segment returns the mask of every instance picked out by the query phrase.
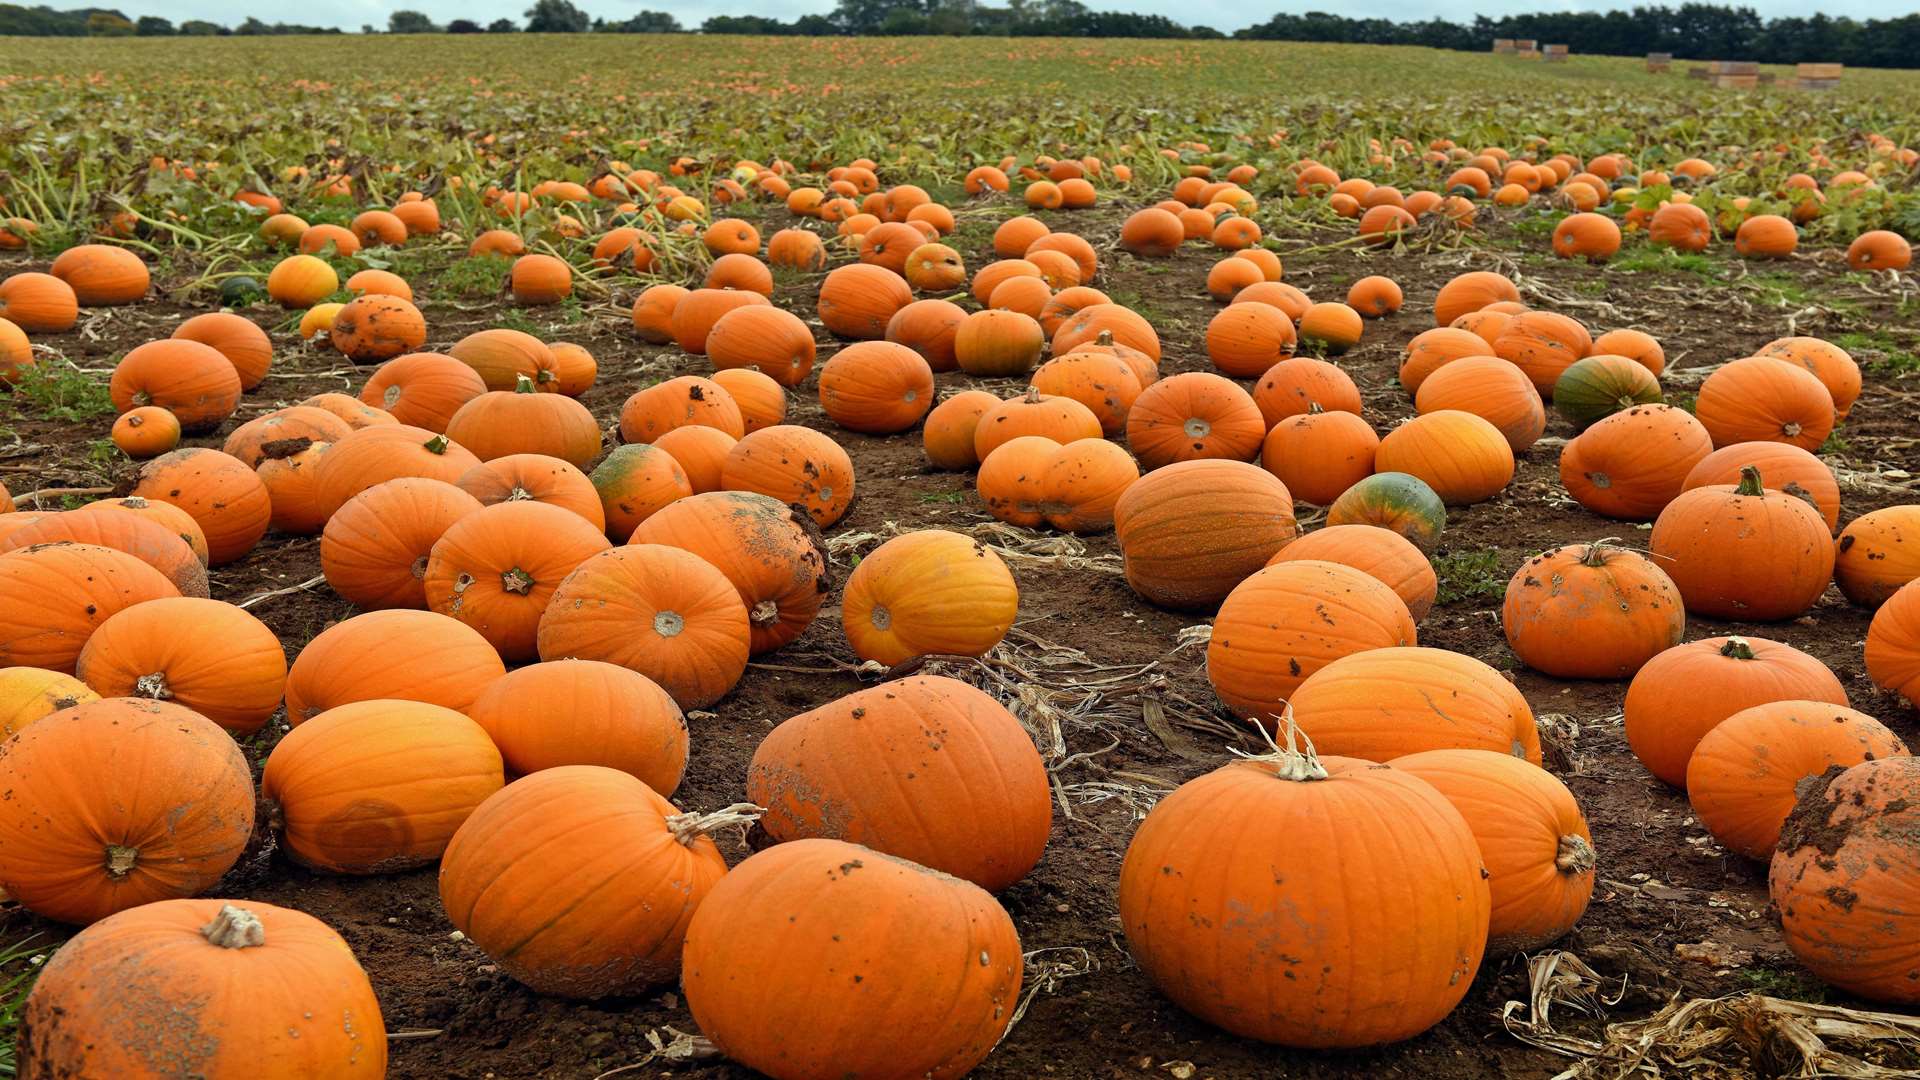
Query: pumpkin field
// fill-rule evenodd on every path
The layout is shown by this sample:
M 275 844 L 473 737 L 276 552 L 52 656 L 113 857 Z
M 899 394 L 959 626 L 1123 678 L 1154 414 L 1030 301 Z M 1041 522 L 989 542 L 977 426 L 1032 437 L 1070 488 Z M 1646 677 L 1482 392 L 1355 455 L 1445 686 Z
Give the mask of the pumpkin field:
M 519 36 L 0 41 L 0 1076 L 83 1078 L 1239 1078 L 1920 1076 L 1920 414 L 1919 73 L 1849 70 L 1837 90 L 1726 90 L 1640 64 L 1259 42 Z

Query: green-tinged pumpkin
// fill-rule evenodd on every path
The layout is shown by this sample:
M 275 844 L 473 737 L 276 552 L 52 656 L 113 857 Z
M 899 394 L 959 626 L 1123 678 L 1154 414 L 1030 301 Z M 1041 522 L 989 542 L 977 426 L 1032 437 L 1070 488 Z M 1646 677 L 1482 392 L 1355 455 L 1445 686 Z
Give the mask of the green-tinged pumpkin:
M 1425 552 L 1432 552 L 1447 522 L 1445 505 L 1431 487 L 1417 477 L 1397 472 L 1381 472 L 1362 479 L 1343 492 L 1328 509 L 1326 525 L 1359 524 L 1386 528 L 1403 536 Z
M 1638 405 L 1657 403 L 1664 400 L 1658 380 L 1645 366 L 1627 357 L 1608 355 L 1592 355 L 1576 361 L 1562 373 L 1554 385 L 1551 396 L 1555 409 L 1581 430 L 1606 417 Z

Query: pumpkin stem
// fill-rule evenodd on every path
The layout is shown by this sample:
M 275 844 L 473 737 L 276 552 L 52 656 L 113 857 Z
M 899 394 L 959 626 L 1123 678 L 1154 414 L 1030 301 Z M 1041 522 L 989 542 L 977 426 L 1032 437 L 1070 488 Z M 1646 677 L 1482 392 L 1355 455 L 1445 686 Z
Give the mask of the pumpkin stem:
M 451 443 L 445 435 L 435 435 L 422 445 L 429 452 L 438 455 L 444 454 Z
M 1576 834 L 1569 834 L 1559 838 L 1555 866 L 1560 872 L 1570 874 L 1583 874 L 1591 872 L 1596 864 L 1595 852 L 1587 839 Z
M 136 678 L 134 689 L 137 696 L 161 700 L 171 699 L 172 695 L 164 672 L 155 672 Z
M 1026 393 L 1022 399 L 1024 403 L 1037 404 L 1043 401 L 1042 395 L 1038 387 L 1029 385 Z
M 671 611 L 661 611 L 656 613 L 653 623 L 655 632 L 663 637 L 675 637 L 683 631 L 685 624 L 684 618 L 678 613 Z
M 502 587 L 506 592 L 525 595 L 530 592 L 535 583 L 534 578 L 527 572 L 517 567 L 501 573 Z
M 139 853 L 137 848 L 111 844 L 105 847 L 105 867 L 110 877 L 116 880 L 122 879 L 129 875 L 137 864 Z
M 1318 402 L 1309 402 L 1308 415 L 1319 415 L 1324 414 L 1325 410 Z
M 1740 660 L 1754 660 L 1755 656 L 1750 644 L 1745 638 L 1734 636 L 1729 638 L 1720 650 L 1721 655 Z
M 666 825 L 675 840 L 685 846 L 690 846 L 697 839 L 724 827 L 753 825 L 766 812 L 766 808 L 750 802 L 734 803 L 711 813 L 681 813 L 666 817 Z
M 1582 564 L 1589 567 L 1599 567 L 1604 565 L 1606 554 L 1618 546 L 1621 542 L 1621 538 L 1616 537 L 1600 538 L 1590 543 L 1585 554 L 1581 560 Z
M 528 395 L 536 392 L 536 387 L 533 381 L 523 373 L 516 373 L 514 392 Z
M 1104 329 L 1098 332 L 1095 340 L 1095 344 L 1102 347 L 1111 347 L 1114 342 L 1112 331 Z
M 1756 466 L 1742 466 L 1740 483 L 1736 486 L 1735 493 L 1744 496 L 1761 496 L 1764 492 L 1761 475 Z
M 1296 725 L 1292 704 L 1283 702 L 1281 715 L 1268 714 L 1275 722 L 1274 726 L 1284 733 L 1287 745 L 1281 747 L 1265 724 L 1256 724 L 1256 730 L 1272 752 L 1265 754 L 1247 754 L 1231 746 L 1230 753 L 1249 761 L 1273 764 L 1275 778 L 1292 782 L 1325 780 L 1328 774 L 1318 758 L 1310 738 Z M 1299 746 L 1304 741 L 1304 750 Z
M 776 622 L 779 614 L 777 605 L 774 601 L 764 599 L 757 602 L 753 607 L 750 613 L 750 622 L 756 626 L 765 626 Z
M 533 500 L 534 496 L 523 487 L 517 486 L 511 490 L 506 501 L 528 501 Z
M 222 948 L 234 949 L 263 946 L 265 942 L 264 928 L 257 917 L 248 911 L 229 904 L 223 906 L 211 922 L 201 928 L 202 935 L 211 943 Z

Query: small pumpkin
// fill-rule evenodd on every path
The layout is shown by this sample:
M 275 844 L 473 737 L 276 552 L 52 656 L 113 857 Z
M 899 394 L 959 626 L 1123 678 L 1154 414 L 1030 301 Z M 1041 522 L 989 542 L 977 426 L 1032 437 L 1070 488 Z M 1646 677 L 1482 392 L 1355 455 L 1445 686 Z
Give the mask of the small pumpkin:
M 1017 615 L 1018 593 L 1013 577 L 999 557 L 980 542 L 957 533 L 935 529 L 908 533 L 892 538 L 864 558 L 849 577 L 842 595 L 842 624 L 850 646 L 858 657 L 892 666 L 920 655 L 935 654 L 982 656 L 1001 641 Z
M 791 387 L 802 383 L 814 365 L 816 351 L 813 333 L 798 317 L 783 309 L 769 305 L 746 305 L 727 310 L 713 325 L 705 341 L 706 351 L 716 370 L 754 368 L 766 374 L 782 386 Z
M 1637 553 L 1603 542 L 1559 547 L 1525 561 L 1506 586 L 1501 622 L 1509 645 L 1522 662 L 1536 670 L 1563 679 L 1627 679 L 1654 656 L 1680 643 L 1685 633 L 1686 612 L 1679 589 L 1658 564 Z
M 881 266 L 868 263 L 854 263 L 841 266 L 829 272 L 821 284 L 816 300 L 816 310 L 825 328 L 835 336 L 857 340 L 884 338 L 888 323 L 894 315 L 912 301 L 911 289 L 900 275 Z
M 395 296 L 367 293 L 353 299 L 337 312 L 329 330 L 329 340 L 339 352 L 355 363 L 368 363 L 387 360 L 419 349 L 425 342 L 427 330 L 423 315 L 408 300 Z
M 115 446 L 134 460 L 146 460 L 177 448 L 182 433 L 179 421 L 171 412 L 159 406 L 137 406 L 120 415 L 113 424 L 111 436 Z
M 942 401 L 929 413 L 923 426 L 923 444 L 931 464 L 938 469 L 968 469 L 976 467 L 981 461 L 974 440 L 980 420 L 1001 403 L 1001 399 L 986 391 L 971 390 L 961 392 Z
M 959 327 L 969 316 L 965 310 L 948 300 L 929 298 L 915 301 L 900 309 L 890 318 L 885 335 L 886 340 L 906 346 L 921 354 L 935 373 L 958 369 L 958 361 L 955 352 L 955 341 Z
M 1230 304 L 1215 314 L 1208 324 L 1206 346 L 1209 359 L 1222 374 L 1237 378 L 1258 377 L 1294 354 L 1298 341 L 1293 321 L 1281 309 L 1262 303 Z M 1224 260 L 1221 265 L 1246 263 L 1244 259 Z M 1257 275 L 1257 269 L 1249 263 L 1246 271 Z
M 1262 466 L 1282 481 L 1291 494 L 1314 505 L 1329 505 L 1354 484 L 1373 474 L 1380 439 L 1360 416 L 1350 412 L 1322 412 L 1316 406 L 1306 414 L 1286 417 L 1275 423 L 1262 444 Z
M 69 248 L 56 257 L 50 268 L 52 275 L 68 284 L 81 304 L 90 307 L 129 305 L 140 301 L 150 288 L 150 274 L 144 262 L 132 251 L 118 246 L 102 244 L 84 244 Z
M 626 443 L 648 443 L 666 431 L 679 426 L 694 424 L 716 427 L 739 439 L 746 433 L 744 419 L 738 404 L 725 388 L 711 379 L 687 374 L 642 389 L 629 396 L 620 408 L 620 437 Z
M 1663 398 L 1658 381 L 1641 363 L 1624 356 L 1594 354 L 1578 360 L 1563 371 L 1554 384 L 1550 395 L 1557 410 L 1580 431 L 1607 417 L 1638 405 L 1662 402 Z
M 1870 512 L 1851 521 L 1836 540 L 1835 581 L 1850 601 L 1868 608 L 1880 607 L 1908 582 L 1920 577 L 1920 505 L 1897 505 Z

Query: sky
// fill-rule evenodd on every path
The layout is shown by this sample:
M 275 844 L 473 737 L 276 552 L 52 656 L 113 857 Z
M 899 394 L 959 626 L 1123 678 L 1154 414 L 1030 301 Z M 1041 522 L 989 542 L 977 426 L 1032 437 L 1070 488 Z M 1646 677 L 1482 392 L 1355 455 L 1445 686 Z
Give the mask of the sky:
M 1676 7 L 1682 0 L 1479 0 L 1467 6 L 1452 0 L 1327 0 L 1281 5 L 1250 5 L 1234 0 L 1085 0 L 1091 8 L 1166 15 L 1187 25 L 1206 25 L 1228 32 L 1265 20 L 1278 10 L 1331 10 L 1350 17 L 1377 17 L 1409 22 L 1438 17 L 1469 23 L 1476 13 L 1491 17 L 1547 11 L 1628 9 L 1638 4 L 1663 2 Z M 234 26 L 253 14 L 267 21 L 285 21 L 355 30 L 365 23 L 384 29 L 390 12 L 397 9 L 421 10 L 440 23 L 462 17 L 484 24 L 502 16 L 520 21 L 531 0 L 418 0 L 412 3 L 387 0 L 307 0 L 274 11 L 224 0 L 128 0 L 120 5 L 98 0 L 98 6 L 118 7 L 130 16 L 159 15 L 178 23 L 196 18 Z M 620 21 L 645 8 L 670 11 L 689 29 L 716 14 L 757 14 L 787 20 L 809 13 L 830 13 L 833 0 L 650 0 L 573 0 L 592 15 Z M 1817 7 L 1831 16 L 1892 17 L 1913 9 L 1907 0 L 1829 0 Z M 1798 0 L 1729 0 L 1756 9 L 1764 17 L 1805 15 L 1814 10 Z M 23 3 L 46 2 L 59 9 L 69 6 L 56 0 L 16 0 Z

